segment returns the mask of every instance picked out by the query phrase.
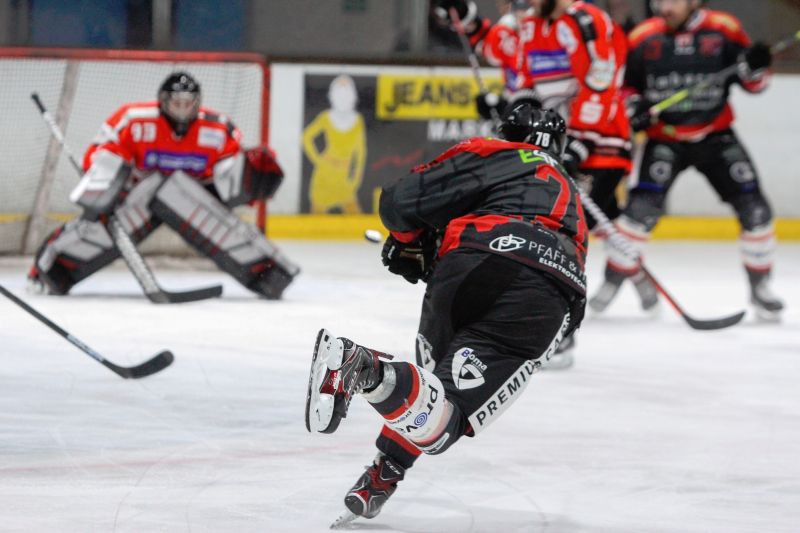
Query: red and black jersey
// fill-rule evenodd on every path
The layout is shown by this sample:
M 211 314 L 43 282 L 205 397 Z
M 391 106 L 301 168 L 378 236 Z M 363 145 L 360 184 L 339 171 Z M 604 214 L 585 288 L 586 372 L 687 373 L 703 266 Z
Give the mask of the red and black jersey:
M 723 12 L 700 9 L 679 30 L 670 30 L 662 18 L 652 18 L 640 24 L 630 33 L 626 86 L 644 97 L 643 105 L 649 107 L 690 86 L 736 63 L 743 52 L 752 45 L 738 18 Z M 728 100 L 731 85 L 737 83 L 750 92 L 761 92 L 768 86 L 770 72 L 762 72 L 744 80 L 734 75 L 720 85 L 716 85 L 664 111 L 659 118 L 659 122 L 646 132 L 651 138 L 670 141 L 698 141 L 711 133 L 728 129 L 735 118 Z
M 85 171 L 91 166 L 94 154 L 99 150 L 106 150 L 117 154 L 135 167 L 138 176 L 157 171 L 167 176 L 178 170 L 184 171 L 205 184 L 212 182 L 214 166 L 221 160 L 234 155 L 240 151 L 240 132 L 227 118 L 207 108 L 201 107 L 197 116 L 184 136 L 176 137 L 169 123 L 160 111 L 158 101 L 125 104 L 103 123 L 99 132 L 84 155 L 83 164 Z
M 409 242 L 423 232 L 434 231 L 443 235 L 439 256 L 458 248 L 472 248 L 502 255 L 551 274 L 581 295 L 585 294 L 584 262 L 588 243 L 586 222 L 577 187 L 558 162 L 536 146 L 493 139 L 474 138 L 460 143 L 427 164 L 417 167 L 395 184 L 384 189 L 380 201 L 380 213 L 383 223 L 398 240 Z

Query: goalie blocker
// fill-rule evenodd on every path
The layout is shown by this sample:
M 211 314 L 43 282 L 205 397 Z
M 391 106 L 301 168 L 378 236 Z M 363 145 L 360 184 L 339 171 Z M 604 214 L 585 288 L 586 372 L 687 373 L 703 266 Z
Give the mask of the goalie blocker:
M 250 290 L 269 299 L 278 299 L 300 269 L 292 263 L 253 226 L 240 220 L 229 208 L 270 197 L 280 185 L 283 175 L 272 154 L 267 147 L 258 147 L 222 160 L 215 166 L 213 184 L 206 186 L 179 170 L 168 177 L 155 173 L 135 184 L 126 195 L 119 193 L 130 180 L 131 167 L 118 156 L 109 152 L 99 152 L 91 169 L 82 179 L 70 198 L 85 209 L 84 215 L 69 222 L 51 234 L 37 253 L 35 263 L 29 277 L 41 283 L 51 293 L 64 295 L 76 284 L 121 256 L 108 233 L 105 214 L 110 212 L 116 198 L 124 195 L 124 200 L 112 211 L 135 243 L 142 241 L 163 223 L 175 230 L 185 241 Z

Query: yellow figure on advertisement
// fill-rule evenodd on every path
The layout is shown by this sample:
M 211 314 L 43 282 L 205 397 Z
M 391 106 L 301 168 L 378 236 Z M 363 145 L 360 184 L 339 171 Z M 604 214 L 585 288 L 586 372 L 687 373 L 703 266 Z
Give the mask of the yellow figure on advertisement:
M 363 117 L 356 109 L 358 97 L 354 80 L 349 75 L 339 75 L 331 82 L 328 93 L 331 108 L 321 112 L 305 129 L 303 135 L 304 150 L 313 167 L 310 185 L 310 201 L 312 213 L 326 213 L 336 210 L 350 214 L 360 212 L 357 196 L 358 190 L 362 183 L 366 156 L 365 127 Z M 317 149 L 316 141 L 322 134 L 324 147 L 321 151 Z

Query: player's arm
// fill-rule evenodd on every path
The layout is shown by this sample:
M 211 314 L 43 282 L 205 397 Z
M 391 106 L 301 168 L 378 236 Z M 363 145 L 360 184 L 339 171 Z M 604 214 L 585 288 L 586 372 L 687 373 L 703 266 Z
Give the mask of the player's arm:
M 118 202 L 120 195 L 134 168 L 134 141 L 131 131 L 131 124 L 123 121 L 128 107 L 123 107 L 104 123 L 84 156 L 83 164 L 85 169 L 84 175 L 70 195 L 70 200 L 83 208 L 87 218 L 95 218 L 100 215 L 110 213 Z
M 726 39 L 725 53 L 727 63 L 731 65 L 739 63 L 739 69 L 737 82 L 747 91 L 753 93 L 760 93 L 767 88 L 771 79 L 771 73 L 772 55 L 769 46 L 762 42 L 753 43 L 738 19 L 731 14 L 719 12 L 713 12 L 711 16 L 714 23 L 719 24 Z
M 402 234 L 419 234 L 425 231 L 436 231 L 443 230 L 451 220 L 469 212 L 479 199 L 485 185 L 485 170 L 484 159 L 479 155 L 466 151 L 472 141 L 465 141 L 440 156 L 431 163 L 417 167 L 394 184 L 382 190 L 379 212 L 385 227 L 402 238 Z
M 241 132 L 231 123 L 226 121 L 226 142 L 218 160 L 213 169 L 213 183 L 219 197 L 229 208 L 271 198 L 275 193 L 283 180 L 284 174 L 278 163 L 275 153 L 265 144 L 246 149 L 241 146 Z
M 617 58 L 612 42 L 613 26 L 610 20 L 605 25 L 599 25 L 588 12 L 578 11 L 559 20 L 556 29 L 559 42 L 569 54 L 571 70 L 579 85 L 578 92 L 570 106 L 570 117 L 568 125 L 569 138 L 564 154 L 564 163 L 572 174 L 581 162 L 587 159 L 593 147 L 592 141 L 583 132 L 590 132 L 602 125 L 602 121 L 608 116 L 610 108 L 614 103 L 614 95 L 621 81 L 617 78 L 620 71 L 620 61 L 626 58 Z

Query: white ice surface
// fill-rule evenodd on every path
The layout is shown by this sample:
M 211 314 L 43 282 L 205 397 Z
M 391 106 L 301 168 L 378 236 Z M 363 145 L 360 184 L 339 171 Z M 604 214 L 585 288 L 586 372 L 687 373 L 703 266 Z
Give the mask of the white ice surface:
M 411 359 L 422 290 L 384 272 L 374 244 L 286 243 L 283 249 L 305 269 L 282 303 L 256 299 L 223 274 L 206 270 L 157 269 L 159 278 L 169 289 L 224 282 L 226 294 L 221 300 L 170 306 L 149 305 L 126 270 L 115 265 L 78 286 L 71 297 L 31 297 L 24 294 L 25 261 L 0 260 L 0 282 L 118 364 L 136 364 L 165 347 L 174 351 L 177 362 L 163 373 L 140 381 L 121 380 L 0 296 L 0 531 L 323 532 L 342 509 L 342 496 L 372 457 L 381 419 L 359 398 L 335 435 L 308 435 L 302 422 L 309 357 L 317 329 L 323 326 L 370 346 Z M 428 532 L 800 532 L 800 245 L 781 246 L 775 285 L 789 305 L 782 325 L 760 325 L 749 316 L 743 325 L 721 332 L 692 332 L 666 307 L 658 318 L 643 317 L 628 287 L 604 317 L 588 317 L 580 334 L 574 369 L 539 374 L 520 400 L 478 439 L 464 439 L 442 456 L 421 458 L 377 519 L 355 523 L 357 530 Z M 730 313 L 746 305 L 745 281 L 734 244 L 654 244 L 648 256 L 652 271 L 699 317 Z M 602 254 L 594 254 L 589 280 L 596 289 Z

